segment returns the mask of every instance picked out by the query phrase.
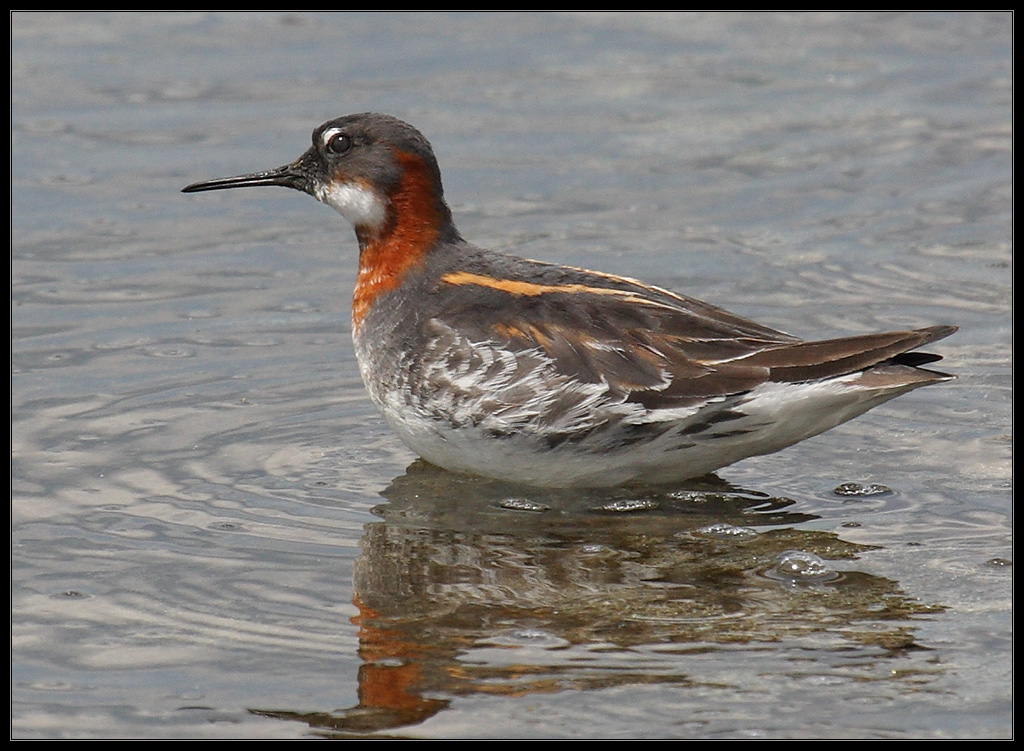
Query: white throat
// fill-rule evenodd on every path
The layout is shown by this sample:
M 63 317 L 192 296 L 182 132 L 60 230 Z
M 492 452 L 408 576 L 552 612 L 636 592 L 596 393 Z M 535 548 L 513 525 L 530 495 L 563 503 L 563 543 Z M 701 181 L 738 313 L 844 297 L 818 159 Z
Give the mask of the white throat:
M 334 208 L 356 227 L 380 228 L 386 220 L 386 204 L 376 192 L 365 186 L 354 182 L 344 183 L 332 182 L 316 189 L 316 198 L 323 203 Z

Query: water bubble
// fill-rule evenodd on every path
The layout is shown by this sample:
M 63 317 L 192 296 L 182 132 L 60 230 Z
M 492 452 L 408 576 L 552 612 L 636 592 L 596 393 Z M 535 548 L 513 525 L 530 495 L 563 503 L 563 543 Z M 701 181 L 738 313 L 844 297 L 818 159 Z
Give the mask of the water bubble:
M 623 499 L 609 502 L 596 508 L 600 511 L 607 511 L 617 513 L 627 513 L 652 510 L 658 508 L 658 502 L 647 499 Z
M 804 551 L 790 550 L 777 556 L 774 564 L 765 574 L 770 578 L 795 583 L 815 583 L 834 580 L 839 577 L 839 573 L 829 567 L 828 563 L 815 554 Z
M 698 533 L 718 538 L 733 539 L 746 539 L 754 537 L 758 534 L 754 529 L 747 527 L 741 527 L 723 522 L 718 522 L 706 526 L 697 530 Z
M 872 483 L 863 484 L 854 482 L 848 482 L 840 485 L 832 491 L 835 495 L 847 497 L 885 495 L 892 494 L 892 490 L 884 485 Z
M 705 492 L 686 490 L 676 490 L 668 493 L 668 497 L 672 499 L 690 503 L 703 503 L 709 501 L 709 494 Z
M 517 511 L 542 512 L 549 510 L 551 507 L 520 497 L 512 497 L 501 500 L 498 505 L 502 508 Z

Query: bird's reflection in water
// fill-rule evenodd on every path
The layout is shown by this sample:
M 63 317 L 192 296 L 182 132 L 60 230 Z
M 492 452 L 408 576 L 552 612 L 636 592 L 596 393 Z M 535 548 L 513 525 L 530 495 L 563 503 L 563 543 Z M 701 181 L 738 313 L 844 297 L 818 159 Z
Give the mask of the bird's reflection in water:
M 656 682 L 687 685 L 686 655 L 741 644 L 769 644 L 828 636 L 836 649 L 872 644 L 882 656 L 916 648 L 905 619 L 934 610 L 902 594 L 895 582 L 855 570 L 853 562 L 867 547 L 843 541 L 832 533 L 795 528 L 816 517 L 794 511 L 795 501 L 736 488 L 710 475 L 674 491 L 536 491 L 451 474 L 416 462 L 383 493 L 388 502 L 373 509 L 382 519 L 366 526 L 354 581 L 361 660 L 359 705 L 336 712 L 257 711 L 264 715 L 299 720 L 324 733 L 345 735 L 394 729 L 420 722 L 443 710 L 453 696 L 479 694 L 513 695 Z

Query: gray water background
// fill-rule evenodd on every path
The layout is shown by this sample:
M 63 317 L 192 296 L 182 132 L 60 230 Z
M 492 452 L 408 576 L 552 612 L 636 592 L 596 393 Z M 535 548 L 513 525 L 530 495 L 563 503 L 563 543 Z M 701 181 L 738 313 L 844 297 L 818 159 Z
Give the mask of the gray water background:
M 1012 735 L 1012 14 L 1003 12 L 814 14 L 674 13 L 12 13 L 12 737 L 48 737 L 799 738 L 992 738 Z M 472 242 L 519 254 L 640 277 L 809 338 L 950 322 L 961 332 L 933 346 L 956 381 L 915 392 L 823 436 L 668 493 L 540 494 L 456 477 L 417 463 L 368 404 L 354 361 L 348 323 L 357 249 L 347 222 L 302 194 L 272 189 L 185 196 L 178 190 L 194 181 L 281 165 L 305 150 L 311 129 L 328 118 L 371 109 L 412 121 L 434 143 L 458 226 Z M 789 549 L 811 562 L 804 573 L 776 562 Z

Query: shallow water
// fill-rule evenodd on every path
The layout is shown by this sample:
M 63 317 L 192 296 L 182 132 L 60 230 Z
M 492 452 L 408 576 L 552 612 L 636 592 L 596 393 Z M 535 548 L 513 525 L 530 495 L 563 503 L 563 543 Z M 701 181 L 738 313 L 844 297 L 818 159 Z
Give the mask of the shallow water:
M 1011 17 L 1007 14 L 57 14 L 16 12 L 12 20 L 12 734 L 16 737 L 165 737 L 990 738 L 1012 734 Z M 177 192 L 191 181 L 282 165 L 304 151 L 312 128 L 329 117 L 365 110 L 387 111 L 417 124 L 435 144 L 458 225 L 473 242 L 529 256 L 639 276 L 808 338 L 952 322 L 962 331 L 933 347 L 957 381 L 914 392 L 832 432 L 773 456 L 744 461 L 700 482 L 661 492 L 536 492 L 450 475 L 415 461 L 375 414 L 360 383 L 347 327 L 356 243 L 343 219 L 299 193 L 269 189 L 189 196 Z

